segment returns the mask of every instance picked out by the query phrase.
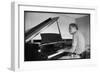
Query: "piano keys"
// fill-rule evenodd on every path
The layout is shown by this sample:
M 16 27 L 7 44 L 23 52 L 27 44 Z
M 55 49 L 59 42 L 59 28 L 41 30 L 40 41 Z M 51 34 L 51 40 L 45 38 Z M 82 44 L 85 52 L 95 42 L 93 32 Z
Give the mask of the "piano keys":
M 62 53 L 64 53 L 64 50 L 63 50 L 61 51 L 60 51 L 51 55 L 48 56 L 48 59 L 52 59 L 51 58 L 56 56 Z

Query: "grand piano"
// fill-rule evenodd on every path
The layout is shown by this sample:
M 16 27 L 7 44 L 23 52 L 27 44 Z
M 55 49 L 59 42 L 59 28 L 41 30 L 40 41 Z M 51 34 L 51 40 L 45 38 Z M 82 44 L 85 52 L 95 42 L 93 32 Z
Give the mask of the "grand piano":
M 69 50 L 72 45 L 72 39 L 64 39 L 62 38 L 60 30 L 58 21 L 59 17 L 52 17 L 54 18 L 49 18 L 42 22 L 36 26 L 32 28 L 26 32 L 24 34 L 25 39 L 24 48 L 25 46 L 24 51 L 24 61 L 33 61 L 48 60 L 57 60 L 61 57 L 65 55 L 67 55 L 67 53 L 63 52 L 64 51 L 58 52 L 57 51 L 66 47 L 67 47 Z M 58 28 L 58 32 L 60 33 L 40 33 L 43 31 L 49 27 L 49 26 L 53 24 L 54 23 L 56 23 Z M 35 38 L 39 33 L 42 39 L 40 40 L 33 40 L 33 38 Z

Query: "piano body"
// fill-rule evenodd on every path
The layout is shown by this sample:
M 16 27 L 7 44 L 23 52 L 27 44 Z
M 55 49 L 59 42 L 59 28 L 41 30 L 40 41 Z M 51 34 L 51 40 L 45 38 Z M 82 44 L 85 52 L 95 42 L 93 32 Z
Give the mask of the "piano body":
M 57 52 L 57 50 L 62 49 L 66 47 L 70 49 L 72 43 L 72 39 L 62 39 L 60 30 L 58 22 L 59 17 L 55 17 L 53 18 L 49 18 L 36 26 L 31 29 L 27 32 L 23 33 L 25 34 L 25 39 L 24 48 L 25 46 L 24 51 L 24 60 L 27 61 L 36 61 L 40 60 L 38 61 L 43 60 L 52 60 L 59 59 L 62 55 L 63 57 L 64 53 L 63 51 L 61 52 Z M 46 29 L 51 25 L 54 23 L 57 23 L 59 34 L 57 33 L 41 33 L 42 31 Z M 40 40 L 34 40 L 32 39 L 38 35 L 39 34 L 40 34 L 42 39 Z

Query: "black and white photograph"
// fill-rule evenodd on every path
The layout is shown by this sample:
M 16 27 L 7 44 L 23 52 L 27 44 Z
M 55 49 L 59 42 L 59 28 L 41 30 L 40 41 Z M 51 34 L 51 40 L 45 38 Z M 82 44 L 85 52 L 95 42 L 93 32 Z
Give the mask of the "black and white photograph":
M 65 73 L 67 68 L 69 71 L 69 72 L 74 68 L 79 70 L 80 67 L 88 68 L 92 66 L 97 65 L 98 53 L 97 54 L 99 48 L 96 47 L 97 43 L 95 40 L 95 39 L 99 40 L 95 37 L 98 32 L 96 32 L 96 28 L 97 20 L 96 18 L 97 14 L 96 10 L 97 11 L 95 7 L 84 6 L 71 5 L 61 6 L 57 5 L 53 6 L 43 5 L 35 5 L 32 3 L 13 3 L 12 6 L 12 15 L 11 22 L 12 20 L 11 27 L 11 40 L 12 38 L 11 44 L 12 48 L 11 49 L 11 69 L 15 71 L 32 70 L 44 70 L 44 71 L 52 68 L 53 70 L 57 69 L 57 70 L 62 68 L 63 70 L 65 67 Z M 68 69 L 71 68 L 71 70 Z
M 79 13 L 55 12 L 36 11 L 24 11 L 24 61 L 39 61 L 62 60 L 74 60 L 85 59 L 89 59 L 91 58 L 91 54 L 90 33 L 90 24 L 91 26 L 90 19 L 90 14 L 86 13 Z

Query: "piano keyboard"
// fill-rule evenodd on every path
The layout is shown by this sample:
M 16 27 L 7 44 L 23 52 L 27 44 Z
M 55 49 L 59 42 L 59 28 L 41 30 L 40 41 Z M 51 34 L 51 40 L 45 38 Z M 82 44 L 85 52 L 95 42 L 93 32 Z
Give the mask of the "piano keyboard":
M 63 50 L 61 51 L 60 51 L 56 53 L 49 56 L 48 55 L 48 59 L 52 59 L 51 58 L 60 54 L 64 52 L 64 50 Z

